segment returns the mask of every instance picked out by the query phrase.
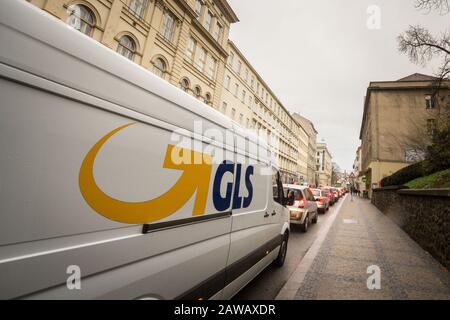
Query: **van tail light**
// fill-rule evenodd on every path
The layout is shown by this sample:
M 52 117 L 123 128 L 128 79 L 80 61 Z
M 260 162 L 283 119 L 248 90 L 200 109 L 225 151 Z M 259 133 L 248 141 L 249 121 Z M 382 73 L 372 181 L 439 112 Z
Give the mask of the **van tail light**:
M 324 199 L 325 201 L 324 197 L 321 197 L 320 199 L 320 203 L 324 203 Z
M 329 194 L 328 192 L 328 197 L 331 198 L 335 197 L 334 196 L 332 192 L 330 192 Z
M 305 208 L 306 204 L 307 206 L 307 201 L 303 199 L 299 201 L 299 208 L 301 209 Z

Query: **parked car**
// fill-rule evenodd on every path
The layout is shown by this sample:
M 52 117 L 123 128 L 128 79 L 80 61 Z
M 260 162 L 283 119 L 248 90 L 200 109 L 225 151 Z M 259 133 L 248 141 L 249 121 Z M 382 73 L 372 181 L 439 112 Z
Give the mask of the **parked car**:
M 330 206 L 334 206 L 335 203 L 335 199 L 334 194 L 329 187 L 324 187 L 326 188 L 321 188 L 321 191 L 323 191 L 325 195 L 326 195 L 329 200 L 329 204 Z
M 307 232 L 309 227 L 311 223 L 316 224 L 318 221 L 318 208 L 313 194 L 309 188 L 304 186 L 296 185 L 287 185 L 289 184 L 283 186 L 285 197 L 286 195 L 286 201 L 287 207 L 290 211 L 290 220 L 291 224 L 300 225 L 303 232 Z
M 285 260 L 290 226 L 289 210 L 284 206 L 283 187 L 276 163 L 268 156 L 270 148 L 267 143 L 209 106 L 120 55 L 27 2 L 28 1 L 0 1 L 0 37 L 9 43 L 0 45 L 0 143 L 2 156 L 0 162 L 1 184 L 0 203 L 0 300 L 25 297 L 31 299 L 123 299 L 170 300 L 229 299 L 269 265 L 282 266 Z M 232 136 L 213 143 L 220 150 L 228 150 L 230 159 L 258 159 L 257 163 L 220 161 L 210 154 L 211 137 L 195 128 L 199 120 L 209 130 Z M 69 281 L 80 279 L 82 273 L 82 290 L 70 290 Z M 249 139 L 245 147 L 236 148 L 232 141 Z M 174 132 L 183 132 L 179 143 L 174 141 Z M 268 167 L 272 169 L 273 175 L 262 173 Z M 188 161 L 176 156 L 181 153 L 188 156 Z M 199 154 L 200 162 L 189 163 Z
M 338 189 L 333 187 L 331 188 L 330 189 L 334 196 L 335 203 L 337 203 L 339 200 L 340 199 L 338 190 L 336 190 Z
M 326 213 L 327 210 L 328 212 L 330 205 L 330 199 L 327 195 L 325 191 L 323 191 L 320 189 L 311 189 L 312 194 L 313 193 L 319 212 Z

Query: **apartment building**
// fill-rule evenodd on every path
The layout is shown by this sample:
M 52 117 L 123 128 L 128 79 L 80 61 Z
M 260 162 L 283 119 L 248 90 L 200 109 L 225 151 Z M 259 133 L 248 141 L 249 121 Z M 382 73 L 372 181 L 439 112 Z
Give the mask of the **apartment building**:
M 319 186 L 330 186 L 332 178 L 332 156 L 327 147 L 327 143 L 317 143 L 316 167 L 317 172 L 318 174 Z
M 371 196 L 371 188 L 378 187 L 382 179 L 411 164 L 423 159 L 426 147 L 431 141 L 431 136 L 441 122 L 449 120 L 450 100 L 450 81 L 443 81 L 440 91 L 436 91 L 436 78 L 420 74 L 414 74 L 396 81 L 371 82 L 367 90 L 364 108 L 364 112 L 360 134 L 361 143 L 361 173 L 366 176 L 367 186 Z
M 220 111 L 246 127 L 254 130 L 260 135 L 266 137 L 272 151 L 278 160 L 283 181 L 287 183 L 298 183 L 306 177 L 306 162 L 304 168 L 302 162 L 307 151 L 305 147 L 306 133 L 296 121 L 246 58 L 233 42 L 228 41 L 228 58 L 224 78 L 224 87 Z
M 319 185 L 318 173 L 316 168 L 317 140 L 317 135 L 318 133 L 314 126 L 312 122 L 306 118 L 294 112 L 293 116 L 294 118 L 306 132 L 308 136 L 308 145 L 307 150 L 308 148 L 307 157 L 307 177 L 306 181 L 308 185 L 315 186 Z

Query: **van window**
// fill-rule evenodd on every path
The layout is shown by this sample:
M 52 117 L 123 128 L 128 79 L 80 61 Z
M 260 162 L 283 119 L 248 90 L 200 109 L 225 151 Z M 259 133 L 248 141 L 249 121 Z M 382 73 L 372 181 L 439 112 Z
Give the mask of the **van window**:
M 283 190 L 281 181 L 279 173 L 277 170 L 273 170 L 272 180 L 273 196 L 274 201 L 280 204 L 284 203 L 283 202 L 284 197 L 283 196 Z
M 314 196 L 321 196 L 321 194 L 320 190 L 311 190 Z

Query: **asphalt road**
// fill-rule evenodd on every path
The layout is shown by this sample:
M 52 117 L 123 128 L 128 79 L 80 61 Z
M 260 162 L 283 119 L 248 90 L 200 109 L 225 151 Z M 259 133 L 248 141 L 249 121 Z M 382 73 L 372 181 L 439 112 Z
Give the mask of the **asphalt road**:
M 288 251 L 284 266 L 281 268 L 270 266 L 251 282 L 239 293 L 232 300 L 274 300 L 277 295 L 296 268 L 299 263 L 313 243 L 324 222 L 336 213 L 337 203 L 325 214 L 319 214 L 319 220 L 317 225 L 312 224 L 307 233 L 303 233 L 298 226 L 291 226 L 291 230 L 288 247 Z M 342 198 L 339 203 L 344 200 Z

